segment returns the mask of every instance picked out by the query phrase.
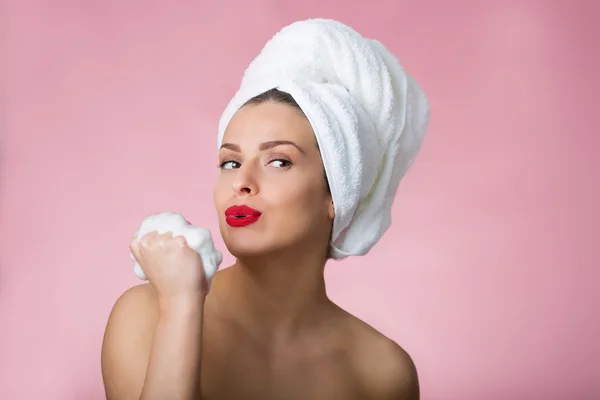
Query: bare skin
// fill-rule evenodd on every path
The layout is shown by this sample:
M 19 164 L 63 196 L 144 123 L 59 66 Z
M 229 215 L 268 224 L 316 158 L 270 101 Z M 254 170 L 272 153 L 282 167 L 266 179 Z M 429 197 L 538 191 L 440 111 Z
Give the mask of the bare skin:
M 254 399 L 348 399 L 398 399 L 415 400 L 419 398 L 419 388 L 417 374 L 411 358 L 401 347 L 366 324 L 330 302 L 322 306 L 320 315 L 307 327 L 293 336 L 278 340 L 260 333 L 249 323 L 244 323 L 244 317 L 216 294 L 221 286 L 227 285 L 228 275 L 233 270 L 229 268 L 217 273 L 213 279 L 213 288 L 206 298 L 204 306 L 201 369 L 201 400 Z M 107 329 L 112 338 L 114 359 L 103 364 L 108 400 L 137 399 L 136 394 L 141 393 L 147 362 L 153 342 L 153 332 L 160 316 L 155 291 L 148 283 L 130 289 L 122 298 Z
M 179 239 L 160 236 L 146 242 L 147 258 L 140 263 L 151 283 L 130 288 L 115 304 L 107 325 L 102 352 L 102 370 L 108 400 L 167 399 L 239 400 L 248 399 L 331 399 L 416 400 L 420 397 L 417 373 L 410 356 L 398 345 L 330 301 L 326 293 L 323 271 L 334 212 L 333 203 L 327 193 L 319 154 L 309 122 L 290 106 L 266 103 L 239 110 L 230 123 L 224 141 L 231 144 L 220 151 L 221 174 L 214 193 L 221 234 L 229 250 L 237 259 L 236 264 L 217 273 L 207 294 L 200 266 Z M 259 222 L 240 229 L 227 226 L 223 216 L 224 210 L 234 204 L 247 204 L 264 213 Z M 294 142 L 297 146 L 271 144 L 282 140 Z

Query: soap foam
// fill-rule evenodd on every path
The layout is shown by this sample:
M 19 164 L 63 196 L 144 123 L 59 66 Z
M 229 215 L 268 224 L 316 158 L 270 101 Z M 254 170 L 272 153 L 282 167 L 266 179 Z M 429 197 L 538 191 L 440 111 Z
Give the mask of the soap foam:
M 200 255 L 209 287 L 212 279 L 223 259 L 221 252 L 215 249 L 211 235 L 208 229 L 196 227 L 185 220 L 183 216 L 175 212 L 163 212 L 150 214 L 142 223 L 136 235 L 138 241 L 149 232 L 157 231 L 160 234 L 171 232 L 173 236 L 183 236 L 188 246 Z M 134 272 L 137 277 L 142 280 L 148 280 L 142 269 L 130 251 L 130 258 L 134 264 Z

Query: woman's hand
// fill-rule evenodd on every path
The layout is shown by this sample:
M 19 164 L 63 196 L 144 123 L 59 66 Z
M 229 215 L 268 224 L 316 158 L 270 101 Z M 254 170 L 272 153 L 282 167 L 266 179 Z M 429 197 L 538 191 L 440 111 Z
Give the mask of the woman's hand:
M 130 249 L 156 293 L 160 306 L 170 306 L 171 304 L 205 297 L 208 291 L 208 285 L 200 255 L 188 246 L 183 236 L 173 236 L 171 232 L 160 234 L 156 231 L 145 234 L 139 241 L 134 237 L 130 243 Z

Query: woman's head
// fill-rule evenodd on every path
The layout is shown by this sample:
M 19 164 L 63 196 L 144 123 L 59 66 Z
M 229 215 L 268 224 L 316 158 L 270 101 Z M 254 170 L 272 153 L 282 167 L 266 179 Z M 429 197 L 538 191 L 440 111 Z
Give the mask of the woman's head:
M 219 153 L 220 174 L 214 190 L 214 201 L 218 214 L 221 233 L 228 250 L 236 257 L 251 257 L 291 250 L 300 254 L 306 251 L 322 251 L 326 256 L 334 214 L 334 208 L 316 139 L 310 123 L 290 94 L 275 90 L 270 90 L 250 100 L 236 112 L 227 126 Z M 260 212 L 260 218 L 255 222 L 239 228 L 235 222 L 227 221 L 226 212 L 231 206 L 248 206 Z

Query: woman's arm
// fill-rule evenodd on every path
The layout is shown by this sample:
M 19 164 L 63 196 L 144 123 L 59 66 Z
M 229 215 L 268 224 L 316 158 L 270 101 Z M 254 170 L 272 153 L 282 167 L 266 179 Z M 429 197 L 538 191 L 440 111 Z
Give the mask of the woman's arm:
M 159 303 L 151 285 L 141 285 L 128 290 L 119 298 L 112 310 L 106 329 L 102 349 L 102 370 L 107 400 L 196 399 L 200 398 L 200 374 L 204 296 L 193 297 L 189 296 L 173 299 L 168 303 Z

